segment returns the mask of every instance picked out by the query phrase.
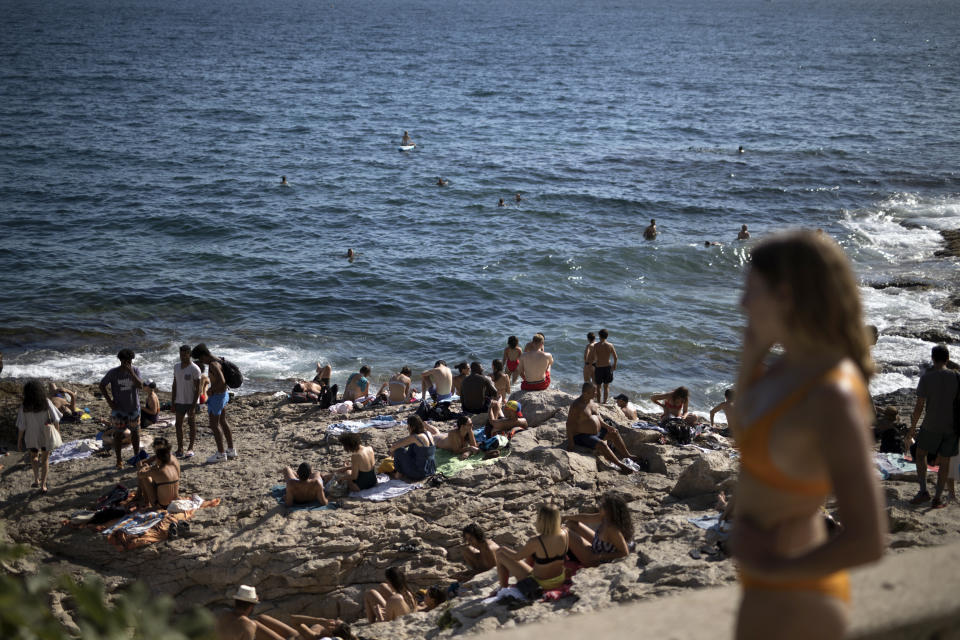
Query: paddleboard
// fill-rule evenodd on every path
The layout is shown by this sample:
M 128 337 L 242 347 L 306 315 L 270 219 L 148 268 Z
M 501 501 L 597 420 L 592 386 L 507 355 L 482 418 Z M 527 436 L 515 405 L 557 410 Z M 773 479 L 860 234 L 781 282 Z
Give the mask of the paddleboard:
M 403 152 L 413 150 L 416 145 L 415 144 L 412 144 L 408 145 L 400 145 L 399 147 L 399 151 Z

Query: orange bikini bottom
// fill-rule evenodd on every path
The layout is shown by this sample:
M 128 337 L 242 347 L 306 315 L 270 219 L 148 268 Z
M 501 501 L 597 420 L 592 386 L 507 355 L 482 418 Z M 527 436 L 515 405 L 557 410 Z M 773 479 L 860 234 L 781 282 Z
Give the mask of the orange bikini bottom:
M 838 572 L 819 578 L 799 580 L 779 581 L 772 581 L 753 577 L 742 571 L 738 575 L 744 590 L 754 589 L 758 590 L 791 592 L 802 591 L 821 593 L 838 599 L 846 603 L 851 602 L 851 593 L 849 573 L 845 571 Z

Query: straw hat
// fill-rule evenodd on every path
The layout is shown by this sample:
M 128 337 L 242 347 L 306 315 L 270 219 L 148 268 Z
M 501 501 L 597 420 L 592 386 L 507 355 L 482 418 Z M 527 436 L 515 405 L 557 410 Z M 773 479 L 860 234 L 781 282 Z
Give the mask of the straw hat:
M 236 594 L 234 594 L 233 599 L 236 600 L 251 603 L 259 603 L 255 587 L 244 585 L 240 585 L 237 590 Z

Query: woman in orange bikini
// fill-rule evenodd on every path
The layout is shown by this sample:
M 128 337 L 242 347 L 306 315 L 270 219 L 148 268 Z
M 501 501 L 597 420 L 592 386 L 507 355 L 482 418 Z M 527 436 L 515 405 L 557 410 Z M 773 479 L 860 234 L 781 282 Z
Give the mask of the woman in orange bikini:
M 873 369 L 856 281 L 843 251 L 829 239 L 804 231 L 772 237 L 754 250 L 741 304 L 748 316 L 735 404 L 730 419 L 741 455 L 741 470 L 736 493 L 732 550 L 738 564 L 743 590 L 737 626 L 737 638 L 841 638 L 845 631 L 850 597 L 848 568 L 874 561 L 883 554 L 885 529 L 882 499 L 870 458 L 869 428 L 873 415 L 865 384 Z M 822 506 L 833 495 L 843 528 L 828 536 Z M 781 345 L 783 353 L 765 367 L 773 345 Z

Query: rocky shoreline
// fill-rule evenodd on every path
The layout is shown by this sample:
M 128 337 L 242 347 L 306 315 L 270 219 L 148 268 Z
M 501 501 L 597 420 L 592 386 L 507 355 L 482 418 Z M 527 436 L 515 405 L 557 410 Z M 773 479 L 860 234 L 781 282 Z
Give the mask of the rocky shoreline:
M 617 425 L 629 448 L 649 463 L 649 472 L 625 476 L 590 455 L 564 449 L 564 421 L 572 395 L 551 391 L 516 393 L 534 427 L 513 437 L 509 454 L 491 464 L 466 471 L 437 486 L 427 486 L 383 503 L 346 498 L 338 510 L 288 512 L 267 493 L 279 478 L 279 467 L 307 460 L 320 469 L 330 469 L 345 457 L 339 447 L 325 442 L 325 427 L 341 419 L 308 404 L 292 404 L 263 393 L 237 397 L 230 408 L 241 458 L 214 466 L 201 463 L 214 448 L 210 434 L 199 436 L 196 457 L 182 462 L 182 493 L 222 499 L 221 506 L 196 512 L 190 535 L 131 551 L 118 551 L 93 530 L 68 528 L 62 522 L 119 483 L 135 483 L 133 470 L 115 471 L 110 457 L 95 456 L 51 466 L 51 492 L 43 497 L 29 486 L 32 476 L 17 454 L 3 457 L 0 513 L 8 538 L 34 546 L 40 552 L 19 567 L 28 572 L 39 564 L 58 564 L 70 573 L 97 572 L 112 590 L 133 579 L 144 580 L 153 591 L 172 595 L 181 609 L 196 604 L 216 609 L 236 583 L 255 584 L 265 604 L 259 610 L 283 618 L 293 613 L 357 620 L 362 614 L 362 591 L 383 579 L 384 568 L 399 563 L 417 588 L 462 582 L 460 596 L 436 611 L 411 615 L 393 623 L 358 624 L 359 633 L 370 638 L 414 638 L 482 631 L 735 581 L 734 566 L 689 519 L 716 514 L 717 491 L 733 486 L 737 465 L 729 439 L 714 433 L 695 442 L 701 448 L 660 443 L 660 433 L 632 429 L 617 409 L 607 404 L 600 411 Z M 636 551 L 625 560 L 578 572 L 571 597 L 520 607 L 481 603 L 497 579 L 492 571 L 469 578 L 458 548 L 462 526 L 477 521 L 498 543 L 515 546 L 532 533 L 533 507 L 541 501 L 555 502 L 566 512 L 592 509 L 598 497 L 609 490 L 628 501 L 636 529 Z M 935 512 L 907 505 L 916 487 L 907 479 L 885 481 L 893 551 L 960 540 L 960 506 Z M 403 425 L 384 429 L 365 429 L 362 436 L 382 457 L 389 443 L 405 434 Z M 16 384 L 0 384 L 0 427 L 7 443 Z M 106 417 L 106 407 L 93 397 L 93 387 L 79 385 L 81 405 L 90 407 L 95 419 Z M 913 393 L 906 390 L 878 398 L 877 405 L 895 404 L 908 416 Z M 90 422 L 64 425 L 64 440 L 93 435 Z M 412 409 L 404 407 L 350 414 L 351 420 L 382 414 L 404 417 Z M 173 427 L 146 430 L 148 439 L 157 432 L 172 438 Z
M 661 442 L 660 433 L 633 429 L 613 405 L 602 406 L 601 413 L 616 424 L 628 447 L 646 461 L 649 471 L 627 477 L 590 455 L 564 449 L 564 423 L 572 396 L 557 390 L 515 393 L 533 427 L 513 437 L 509 453 L 492 464 L 467 470 L 436 486 L 427 486 L 383 503 L 346 498 L 338 510 L 288 512 L 268 492 L 279 479 L 279 468 L 306 460 L 322 471 L 340 464 L 345 454 L 324 435 L 328 426 L 343 419 L 308 404 L 294 404 L 266 393 L 239 396 L 228 406 L 240 459 L 216 465 L 202 464 L 214 447 L 203 415 L 198 421 L 197 456 L 182 463 L 181 494 L 223 499 L 219 507 L 197 511 L 189 535 L 131 551 L 119 551 L 96 532 L 64 525 L 72 513 L 87 508 L 117 483 L 136 486 L 133 469 L 116 471 L 108 453 L 51 466 L 49 494 L 43 496 L 30 487 L 32 476 L 16 447 L 15 418 L 21 384 L 0 380 L 0 444 L 12 450 L 0 459 L 0 512 L 5 538 L 32 546 L 36 552 L 7 569 L 30 574 L 43 564 L 71 574 L 97 573 L 111 592 L 133 580 L 143 580 L 154 592 L 172 595 L 181 610 L 194 605 L 219 608 L 237 583 L 256 585 L 264 604 L 257 610 L 284 619 L 295 613 L 357 621 L 362 615 L 362 591 L 382 580 L 385 567 L 400 564 L 416 588 L 460 582 L 460 596 L 432 612 L 412 614 L 392 623 L 356 623 L 356 631 L 369 638 L 418 638 L 482 632 L 735 581 L 734 565 L 715 548 L 715 534 L 695 526 L 689 519 L 715 515 L 717 491 L 732 487 L 738 469 L 731 441 L 716 432 L 699 439 L 694 447 Z M 536 602 L 523 607 L 482 603 L 497 579 L 492 571 L 470 577 L 459 550 L 461 528 L 476 521 L 500 544 L 516 546 L 532 533 L 533 508 L 542 501 L 555 502 L 566 512 L 592 509 L 598 497 L 609 490 L 628 501 L 636 530 L 636 549 L 627 559 L 577 572 L 571 596 L 552 602 Z M 915 481 L 907 474 L 883 480 L 890 527 L 889 552 L 960 541 L 960 505 L 940 510 L 913 507 L 907 502 L 916 490 Z M 79 406 L 91 408 L 92 420 L 63 425 L 64 441 L 94 436 L 107 411 L 94 386 L 66 384 L 79 392 Z M 406 434 L 400 424 L 386 429 L 365 429 L 362 438 L 384 457 L 388 444 Z M 874 397 L 877 408 L 893 404 L 908 421 L 915 399 L 912 388 Z M 350 420 L 392 414 L 403 420 L 413 406 L 352 413 Z M 946 258 L 960 257 L 960 231 L 944 233 Z M 960 326 L 921 328 L 942 333 L 928 337 L 957 344 Z M 54 593 L 53 609 L 69 628 L 71 616 Z M 915 363 L 880 363 L 881 368 L 916 372 Z M 145 430 L 145 441 L 158 434 L 173 439 L 173 427 Z M 917 286 L 913 283 L 886 283 L 890 286 Z

